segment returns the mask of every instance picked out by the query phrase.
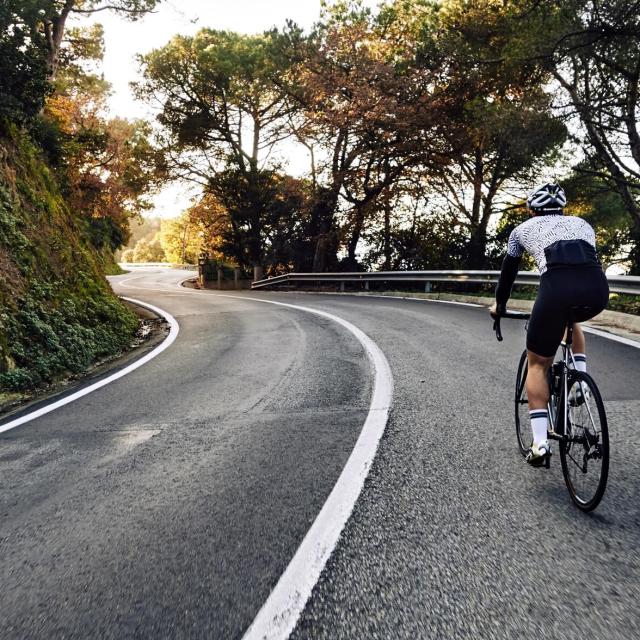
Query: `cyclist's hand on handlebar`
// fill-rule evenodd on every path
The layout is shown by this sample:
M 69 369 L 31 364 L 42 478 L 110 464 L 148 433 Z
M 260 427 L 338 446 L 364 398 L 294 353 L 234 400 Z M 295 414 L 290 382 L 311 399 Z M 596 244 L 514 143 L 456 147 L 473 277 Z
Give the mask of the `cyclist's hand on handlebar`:
M 494 321 L 493 326 L 493 330 L 495 331 L 497 339 L 500 343 L 503 339 L 500 326 L 500 317 L 504 314 L 505 310 L 504 305 L 500 305 L 495 302 L 490 308 L 489 312 Z
M 497 303 L 495 303 L 490 307 L 489 312 L 490 314 L 493 319 L 496 320 L 501 317 L 504 313 L 505 309 L 504 305 L 500 305 Z

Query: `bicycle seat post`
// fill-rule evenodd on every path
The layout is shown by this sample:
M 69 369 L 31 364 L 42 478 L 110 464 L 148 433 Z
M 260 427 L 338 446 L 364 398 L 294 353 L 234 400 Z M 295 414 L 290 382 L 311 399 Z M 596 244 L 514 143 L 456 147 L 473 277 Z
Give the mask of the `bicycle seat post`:
M 573 325 L 573 317 L 571 312 L 567 319 L 567 329 L 565 342 L 566 346 L 570 349 L 572 345 Z

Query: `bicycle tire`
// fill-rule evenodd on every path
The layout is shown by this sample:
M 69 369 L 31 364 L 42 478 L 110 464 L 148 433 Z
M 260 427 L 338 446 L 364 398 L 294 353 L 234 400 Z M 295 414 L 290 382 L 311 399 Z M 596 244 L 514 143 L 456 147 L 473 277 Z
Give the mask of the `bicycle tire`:
M 521 356 L 518 367 L 516 379 L 515 394 L 515 418 L 516 434 L 519 450 L 522 455 L 526 456 L 531 446 L 533 441 L 531 429 L 529 422 L 528 399 L 526 393 L 526 381 L 528 366 L 527 352 L 525 349 Z
M 569 407 L 568 420 L 565 419 L 564 430 L 565 439 L 560 442 L 560 456 L 563 475 L 572 501 L 581 510 L 587 512 L 596 508 L 600 502 L 606 489 L 609 467 L 609 446 L 608 425 L 602 397 L 592 377 L 585 373 L 571 370 L 568 374 L 567 389 L 570 398 L 572 389 L 580 385 L 583 395 L 587 389 L 591 397 L 575 400 Z

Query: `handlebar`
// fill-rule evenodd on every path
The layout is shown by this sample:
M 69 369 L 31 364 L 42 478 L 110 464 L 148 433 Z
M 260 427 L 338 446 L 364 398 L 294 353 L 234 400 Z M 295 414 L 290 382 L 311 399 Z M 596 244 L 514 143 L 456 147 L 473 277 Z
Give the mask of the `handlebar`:
M 498 318 L 494 319 L 493 329 L 499 342 L 503 340 L 500 323 L 501 317 L 509 318 L 527 320 L 530 318 L 530 313 L 526 313 L 515 311 L 511 311 L 505 310 Z

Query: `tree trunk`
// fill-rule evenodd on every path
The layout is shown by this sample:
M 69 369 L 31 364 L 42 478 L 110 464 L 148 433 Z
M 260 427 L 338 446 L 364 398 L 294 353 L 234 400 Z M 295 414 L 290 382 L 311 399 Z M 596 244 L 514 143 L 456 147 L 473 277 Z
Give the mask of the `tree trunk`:
M 631 237 L 632 247 L 629 256 L 629 260 L 630 266 L 628 275 L 640 276 L 640 221 L 636 218 L 634 221 L 634 225 L 631 231 Z
M 319 189 L 317 195 L 312 211 L 312 216 L 311 233 L 315 236 L 316 240 L 312 271 L 318 273 L 326 271 L 332 263 L 336 262 L 335 230 L 334 229 L 334 214 L 338 198 L 338 192 L 332 189 Z
M 470 240 L 468 245 L 467 268 L 481 270 L 485 268 L 486 264 L 486 247 L 487 243 L 486 226 L 480 225 L 472 229 Z
M 385 271 L 391 270 L 391 230 L 390 226 L 391 208 L 389 198 L 386 197 L 384 209 L 384 224 L 383 247 L 384 260 L 383 267 Z
M 356 205 L 354 211 L 354 221 L 347 248 L 348 253 L 346 266 L 348 270 L 357 270 L 358 265 L 356 255 L 357 246 L 361 236 L 364 225 L 364 220 L 366 213 L 366 205 Z
M 70 12 L 75 4 L 76 0 L 66 0 L 59 14 L 48 19 L 45 19 L 44 25 L 44 29 L 47 46 L 47 75 L 50 82 L 55 78 L 59 64 L 59 57 L 60 49 L 65 31 L 66 21 Z

